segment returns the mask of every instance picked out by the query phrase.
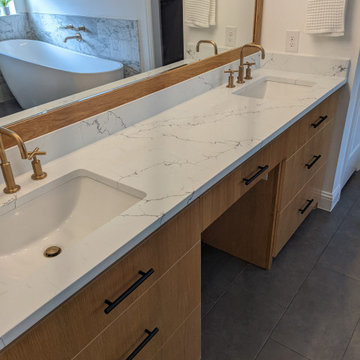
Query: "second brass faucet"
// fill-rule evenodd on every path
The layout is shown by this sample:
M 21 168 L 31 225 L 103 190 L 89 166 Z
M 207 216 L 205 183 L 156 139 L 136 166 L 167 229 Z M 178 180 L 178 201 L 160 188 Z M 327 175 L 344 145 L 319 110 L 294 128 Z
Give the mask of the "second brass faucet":
M 253 47 L 259 49 L 261 52 L 262 59 L 265 59 L 265 52 L 264 48 L 260 45 L 253 43 L 248 43 L 250 44 L 246 44 L 240 48 L 240 60 L 239 73 L 237 81 L 239 84 L 243 84 L 245 82 L 244 79 L 244 49 Z M 254 64 L 255 63 L 247 63 L 248 69 L 246 78 L 250 80 L 251 76 L 250 66 Z
M 200 50 L 200 45 L 203 43 L 209 44 L 213 45 L 214 49 L 214 54 L 217 55 L 218 55 L 218 48 L 216 42 L 212 40 L 202 40 L 198 41 L 198 42 L 196 46 L 196 52 L 199 52 Z

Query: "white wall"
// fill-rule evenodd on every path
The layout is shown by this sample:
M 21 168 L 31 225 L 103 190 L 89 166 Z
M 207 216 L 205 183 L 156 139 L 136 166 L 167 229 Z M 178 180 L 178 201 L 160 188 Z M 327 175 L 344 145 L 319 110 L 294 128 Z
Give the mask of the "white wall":
M 335 136 L 332 143 L 328 170 L 324 187 L 325 194 L 336 197 L 342 185 L 341 175 L 337 174 L 335 180 L 335 175 L 338 162 L 338 156 L 341 144 L 340 161 L 339 172 L 345 160 L 345 154 L 349 140 L 346 135 L 342 142 L 343 129 L 346 117 L 349 99 L 351 90 L 354 83 L 355 72 L 359 49 L 360 41 L 360 32 L 359 28 L 360 20 L 360 0 L 348 0 L 345 36 L 337 38 L 304 34 L 307 0 L 264 0 L 263 26 L 262 29 L 262 44 L 267 51 L 285 51 L 286 30 L 301 30 L 299 52 L 309 54 L 333 57 L 342 57 L 351 58 L 352 66 L 350 73 L 349 83 L 343 92 L 339 104 L 337 125 L 334 131 Z M 347 118 L 346 123 L 345 130 L 355 127 L 352 118 Z M 360 134 L 354 142 L 356 144 L 360 144 Z
M 217 25 L 213 26 L 208 29 L 201 29 L 191 28 L 187 26 L 184 27 L 184 39 L 185 45 L 191 43 L 197 43 L 200 39 L 209 40 L 214 40 L 220 48 L 225 46 L 225 26 L 235 26 L 238 28 L 237 35 L 237 47 L 252 41 L 254 13 L 255 9 L 255 0 L 218 0 L 217 5 Z
M 130 20 L 138 20 L 140 33 L 142 65 L 145 71 L 153 68 L 154 62 L 151 11 L 151 0 L 103 0 L 99 1 L 79 0 L 57 0 L 53 1 L 45 0 L 16 0 L 19 1 L 24 1 L 26 5 L 26 11 L 31 12 L 73 15 L 95 17 L 113 17 Z
M 26 11 L 26 7 L 25 0 L 14 0 L 14 2 L 17 13 L 25 12 Z

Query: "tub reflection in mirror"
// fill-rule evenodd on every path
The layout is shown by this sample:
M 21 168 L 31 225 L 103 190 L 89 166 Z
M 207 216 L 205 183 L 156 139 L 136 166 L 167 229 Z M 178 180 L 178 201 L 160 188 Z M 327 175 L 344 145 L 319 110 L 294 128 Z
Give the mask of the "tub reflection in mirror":
M 80 0 L 75 2 L 71 0 L 56 1 L 34 0 L 13 0 L 13 10 L 11 16 L 2 16 L 0 24 L 0 41 L 22 40 L 37 46 L 48 44 L 40 49 L 34 61 L 21 59 L 28 70 L 16 66 L 16 71 L 9 70 L 9 60 L 20 62 L 17 56 L 1 55 L 0 94 L 0 125 L 5 126 L 28 118 L 37 116 L 119 88 L 138 81 L 213 55 L 213 48 L 202 46 L 200 53 L 196 53 L 196 43 L 200 40 L 213 40 L 217 42 L 220 53 L 252 40 L 254 11 L 259 0 L 217 0 L 216 24 L 199 28 L 189 25 L 186 20 L 186 7 L 189 0 L 105 0 L 101 2 Z M 68 68 L 67 63 L 72 59 L 82 63 L 86 59 L 94 64 L 98 61 L 105 61 L 96 71 L 86 71 L 94 74 L 86 80 L 77 74 L 85 72 L 80 64 L 81 71 Z M 54 54 L 59 54 L 62 49 L 61 55 L 52 56 L 53 61 L 63 59 L 64 64 L 60 66 L 49 66 L 48 52 L 43 59 L 45 48 L 55 50 Z M 30 88 L 22 80 L 41 77 L 46 85 L 43 91 L 35 81 Z M 225 36 L 225 29 L 229 25 L 236 33 L 235 43 L 229 44 Z M 110 71 L 106 70 L 115 61 L 122 69 L 115 67 Z M 35 99 L 35 92 L 46 96 Z M 11 81 L 8 72 L 12 72 L 11 77 L 22 82 Z M 56 97 L 53 91 L 55 87 L 60 90 Z M 23 100 L 24 96 L 31 97 L 30 101 Z M 50 73 L 49 68 L 56 70 Z M 65 54 L 70 58 L 65 60 Z M 65 85 L 71 83 L 71 88 Z M 62 75 L 64 79 L 58 81 Z M 64 42 L 65 37 L 70 39 Z
M 35 40 L 8 40 L 0 42 L 0 69 L 10 90 L 22 108 L 26 109 L 67 96 L 114 81 L 122 79 L 124 75 L 124 69 L 121 63 L 79 53 L 58 47 L 51 44 Z

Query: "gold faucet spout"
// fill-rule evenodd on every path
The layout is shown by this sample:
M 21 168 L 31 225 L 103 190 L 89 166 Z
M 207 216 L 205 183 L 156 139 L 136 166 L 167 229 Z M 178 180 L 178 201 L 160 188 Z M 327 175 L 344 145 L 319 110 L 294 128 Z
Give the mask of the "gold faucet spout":
M 216 56 L 218 53 L 218 48 L 216 42 L 212 40 L 201 40 L 199 41 L 198 42 L 196 46 L 196 52 L 199 52 L 200 50 L 200 45 L 203 43 L 209 44 L 213 45 L 214 49 L 214 52 Z
M 25 143 L 23 141 L 21 137 L 15 132 L 6 128 L 2 127 L 0 127 L 0 134 L 8 136 L 14 139 L 19 149 L 21 156 L 22 159 L 26 159 L 28 158 L 28 154 Z M 1 154 L 2 156 L 2 151 L 0 151 L 0 155 L 1 159 L 2 160 Z
M 263 47 L 261 45 L 253 43 L 243 45 L 240 49 L 240 63 L 238 80 L 237 82 L 241 84 L 245 82 L 244 79 L 244 49 L 247 48 L 256 48 L 260 50 L 261 52 L 261 58 L 264 59 L 265 59 L 265 51 Z
M 15 132 L 4 127 L 0 127 L 0 166 L 6 186 L 3 191 L 7 194 L 11 194 L 16 192 L 20 190 L 20 186 L 16 184 L 10 162 L 7 159 L 5 149 L 2 138 L 3 135 L 8 136 L 14 139 L 19 149 L 22 159 L 27 159 L 28 155 L 26 147 L 23 141 L 19 135 Z

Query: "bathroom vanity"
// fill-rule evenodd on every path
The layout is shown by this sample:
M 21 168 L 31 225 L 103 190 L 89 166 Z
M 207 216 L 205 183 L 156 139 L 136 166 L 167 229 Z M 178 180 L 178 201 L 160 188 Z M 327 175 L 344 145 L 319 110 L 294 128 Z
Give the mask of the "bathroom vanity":
M 0 332 L 6 346 L 0 353 L 0 360 L 47 359 L 103 360 L 108 359 L 187 360 L 201 358 L 201 241 L 268 270 L 274 259 L 320 199 L 339 93 L 346 80 L 347 61 L 304 58 L 274 54 L 269 56 L 263 67 L 254 71 L 254 79 L 238 89 L 225 89 L 225 77 L 220 85 L 211 85 L 208 91 L 110 136 L 103 136 L 101 140 L 47 164 L 48 179 L 44 180 L 48 184 L 60 177 L 82 168 L 143 192 L 145 196 L 127 210 L 74 246 L 71 255 L 66 251 L 49 264 L 38 285 L 26 278 L 22 284 L 29 286 L 16 301 L 18 308 L 33 292 L 32 306 L 16 318 L 7 314 Z M 195 80 L 207 85 L 225 71 L 223 66 Z M 167 96 L 166 91 L 138 101 L 154 104 Z M 24 196 L 30 197 L 37 185 L 29 185 L 22 174 Z M 8 307 L 12 291 L 10 287 L 4 296 L 0 296 L 0 308 Z M 53 283 L 49 290 L 36 292 L 47 279 Z M 3 207 L 9 206 L 3 194 L 0 198 Z M 102 120 L 98 118 L 94 126 L 98 129 Z M 194 82 L 180 86 L 195 87 Z M 291 70 L 291 66 L 300 66 L 298 71 Z M 324 74 L 316 74 L 321 67 Z M 310 67 L 312 71 L 301 71 Z

